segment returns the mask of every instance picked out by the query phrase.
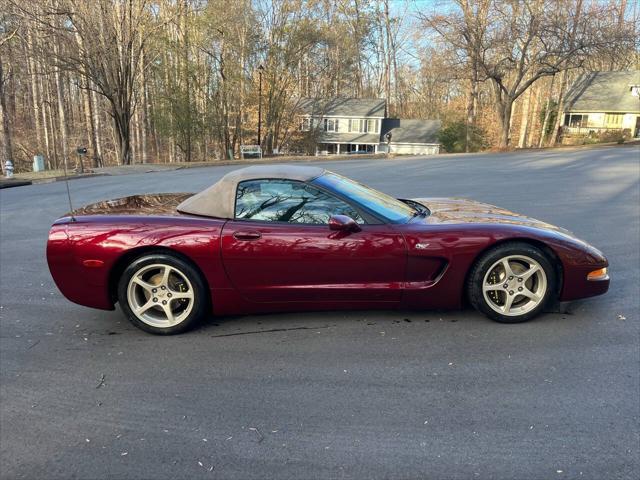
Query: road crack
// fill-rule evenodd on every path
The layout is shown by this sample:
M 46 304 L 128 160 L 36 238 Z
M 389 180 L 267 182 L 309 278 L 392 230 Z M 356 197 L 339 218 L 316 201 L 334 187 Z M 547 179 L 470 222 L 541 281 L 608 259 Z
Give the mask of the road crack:
M 252 331 L 234 333 L 215 335 L 211 335 L 211 338 L 227 337 L 232 336 L 245 335 L 267 333 L 272 333 L 288 331 L 301 330 L 310 330 L 325 329 L 330 327 L 330 325 L 324 325 L 326 326 L 314 327 L 307 327 L 305 326 L 301 327 L 285 328 L 264 330 Z

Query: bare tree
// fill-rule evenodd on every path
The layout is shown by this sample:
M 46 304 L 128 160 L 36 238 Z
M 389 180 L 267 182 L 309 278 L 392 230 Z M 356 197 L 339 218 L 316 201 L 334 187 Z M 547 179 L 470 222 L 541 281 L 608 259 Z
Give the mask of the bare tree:
M 11 126 L 7 104 L 6 93 L 6 88 L 7 76 L 4 70 L 2 50 L 3 46 L 9 42 L 18 32 L 18 28 L 15 27 L 3 35 L 0 39 L 0 116 L 2 124 L 0 131 L 0 137 L 2 157 L 0 160 L 2 163 L 2 170 L 5 174 L 5 166 L 7 162 L 13 162 L 13 142 Z
M 148 39 L 160 26 L 153 23 L 153 13 L 148 0 L 131 0 L 125 1 L 97 0 L 93 2 L 85 2 L 81 0 L 62 0 L 51 3 L 43 15 L 22 6 L 22 11 L 33 18 L 36 22 L 56 37 L 52 58 L 55 62 L 56 72 L 61 69 L 72 72 L 85 78 L 87 88 L 92 89 L 105 98 L 109 104 L 117 138 L 119 163 L 128 165 L 131 161 L 131 121 L 137 100 L 136 83 L 144 65 L 141 61 L 142 51 Z
M 499 148 L 509 146 L 511 121 L 514 102 L 534 83 L 541 78 L 582 66 L 587 57 L 600 49 L 617 44 L 624 33 L 592 28 L 600 12 L 595 8 L 587 15 L 580 15 L 572 1 L 526 0 L 517 1 L 497 0 L 471 0 L 460 2 L 461 10 L 435 19 L 428 19 L 428 24 L 446 40 L 462 51 L 472 65 L 477 58 L 477 69 L 481 77 L 489 81 L 494 95 L 497 117 L 500 127 Z M 488 12 L 481 15 L 464 12 Z M 480 18 L 484 18 L 481 29 L 478 24 Z M 576 12 L 573 16 L 567 12 Z

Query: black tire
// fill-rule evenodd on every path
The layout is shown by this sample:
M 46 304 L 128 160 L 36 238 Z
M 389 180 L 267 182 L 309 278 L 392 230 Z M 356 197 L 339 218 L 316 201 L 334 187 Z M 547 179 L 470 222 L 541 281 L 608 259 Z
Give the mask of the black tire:
M 510 242 L 498 246 L 486 252 L 479 257 L 472 268 L 467 280 L 467 292 L 471 305 L 478 311 L 490 318 L 501 323 L 519 323 L 527 321 L 533 318 L 543 311 L 548 302 L 556 295 L 557 280 L 555 270 L 547 255 L 541 250 L 532 245 L 522 242 Z M 526 261 L 522 257 L 535 261 L 545 274 L 537 273 L 529 279 L 525 280 L 525 271 L 519 275 L 513 270 L 514 275 L 500 280 L 497 272 L 501 269 L 507 274 L 505 269 L 496 264 L 507 258 L 508 265 L 515 268 L 521 260 L 522 268 L 526 268 Z M 517 281 L 532 282 L 528 285 L 535 285 L 540 291 L 545 284 L 544 294 L 539 292 L 537 303 L 527 295 L 519 293 L 518 289 L 525 288 L 528 295 L 532 289 Z M 487 292 L 487 299 L 484 294 L 485 276 L 495 275 L 496 280 L 488 282 L 500 292 Z M 511 296 L 514 307 L 513 311 L 506 307 L 507 296 Z M 510 311 L 509 315 L 499 312 L 501 302 L 504 309 Z M 517 302 L 523 303 L 523 307 L 517 307 Z M 522 313 L 518 314 L 519 309 Z
M 136 259 L 129 264 L 120 277 L 117 290 L 118 300 L 122 310 L 133 325 L 149 333 L 160 335 L 170 335 L 182 333 L 191 328 L 207 314 L 209 301 L 207 289 L 199 272 L 188 262 L 174 255 L 162 253 L 144 255 Z M 163 276 L 162 265 L 170 272 L 167 276 L 167 287 L 161 290 L 158 275 Z M 146 309 L 138 315 L 133 311 L 137 304 L 145 303 Z M 132 277 L 137 274 L 138 280 L 144 280 L 146 287 L 139 286 L 136 281 L 132 282 Z M 162 325 L 162 317 L 166 318 L 167 327 Z M 192 298 L 175 298 L 191 294 Z M 177 314 L 169 319 L 169 314 L 173 314 L 174 308 Z M 167 314 L 166 305 L 172 311 Z M 150 278 L 144 279 L 143 275 L 150 275 Z M 149 287 L 158 287 L 153 289 L 154 295 Z M 156 268 L 159 272 L 154 275 Z

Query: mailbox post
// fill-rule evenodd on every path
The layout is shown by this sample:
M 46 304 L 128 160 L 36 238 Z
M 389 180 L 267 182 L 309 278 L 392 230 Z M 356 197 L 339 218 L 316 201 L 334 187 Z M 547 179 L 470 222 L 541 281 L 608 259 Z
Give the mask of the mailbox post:
M 87 152 L 87 148 L 85 147 L 79 147 L 75 150 L 78 156 L 78 165 L 79 163 L 78 169 L 79 173 L 84 173 L 83 162 L 83 157 L 86 156 Z
M 387 157 L 389 157 L 391 152 L 390 151 L 390 145 L 392 136 L 391 132 L 388 132 L 385 136 L 387 147 Z
M 5 174 L 6 178 L 13 178 L 14 171 L 14 167 L 12 162 L 10 161 L 12 160 L 6 160 L 5 165 Z

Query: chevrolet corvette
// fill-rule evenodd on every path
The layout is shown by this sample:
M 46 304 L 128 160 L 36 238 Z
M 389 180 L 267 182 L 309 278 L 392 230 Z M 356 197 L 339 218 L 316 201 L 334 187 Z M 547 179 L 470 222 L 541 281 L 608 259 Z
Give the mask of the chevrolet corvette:
M 609 286 L 608 261 L 600 251 L 561 228 L 492 205 L 458 198 L 424 198 L 398 199 L 319 167 L 273 165 L 248 167 L 231 172 L 210 187 L 196 194 L 156 194 L 138 195 L 92 204 L 71 212 L 53 223 L 47 243 L 47 260 L 53 279 L 64 296 L 77 304 L 112 311 L 117 303 L 133 325 L 153 334 L 181 333 L 209 315 L 315 310 L 368 309 L 454 309 L 469 304 L 491 319 L 505 323 L 519 323 L 533 318 L 554 302 L 566 302 L 606 293 Z

